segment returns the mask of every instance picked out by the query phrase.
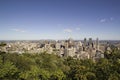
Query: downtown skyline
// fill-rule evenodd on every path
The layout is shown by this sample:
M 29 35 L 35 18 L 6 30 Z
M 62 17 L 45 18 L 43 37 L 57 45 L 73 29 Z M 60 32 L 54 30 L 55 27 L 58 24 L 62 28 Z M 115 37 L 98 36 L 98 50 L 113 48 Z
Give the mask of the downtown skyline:
M 49 39 L 67 39 L 70 37 L 74 39 L 78 39 L 82 40 L 86 37 L 87 38 L 92 37 L 90 38 L 96 39 L 97 37 L 102 40 L 120 40 L 120 14 L 120 1 L 118 0 L 70 0 L 0 0 L 0 40 L 30 40 Z

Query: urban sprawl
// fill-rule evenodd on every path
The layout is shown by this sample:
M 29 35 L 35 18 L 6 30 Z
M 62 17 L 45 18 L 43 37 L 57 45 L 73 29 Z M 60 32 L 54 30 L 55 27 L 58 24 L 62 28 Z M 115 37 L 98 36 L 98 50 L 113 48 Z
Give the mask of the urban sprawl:
M 26 53 L 33 53 L 33 54 L 37 53 L 41 53 L 45 52 L 49 54 L 53 54 L 57 55 L 61 57 L 67 57 L 69 56 L 74 58 L 75 59 L 90 59 L 97 60 L 101 58 L 104 58 L 104 51 L 108 51 L 108 53 L 111 52 L 111 44 L 106 41 L 100 42 L 98 38 L 96 40 L 92 40 L 92 38 L 89 38 L 88 41 L 85 37 L 84 40 L 74 40 L 71 38 L 67 40 L 57 40 L 59 41 L 51 40 L 42 40 L 38 41 L 40 40 L 34 41 L 26 40 L 20 41 L 16 40 L 18 41 L 8 41 L 6 42 L 6 46 L 2 47 L 0 47 L 0 51 L 3 51 L 7 53 L 15 53 L 19 54 Z M 117 43 L 117 45 L 114 44 L 115 47 L 116 45 L 118 49 L 119 49 L 119 45 Z

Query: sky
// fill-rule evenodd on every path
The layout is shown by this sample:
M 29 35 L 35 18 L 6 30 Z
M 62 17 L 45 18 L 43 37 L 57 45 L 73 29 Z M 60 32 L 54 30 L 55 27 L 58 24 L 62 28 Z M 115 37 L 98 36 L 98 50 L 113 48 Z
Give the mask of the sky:
M 78 40 L 83 40 L 86 36 L 86 38 L 90 38 L 96 39 L 97 37 L 101 40 L 120 40 L 120 0 L 0 0 L 0 40 L 31 40 L 50 39 L 55 39 L 55 40 L 72 38 Z

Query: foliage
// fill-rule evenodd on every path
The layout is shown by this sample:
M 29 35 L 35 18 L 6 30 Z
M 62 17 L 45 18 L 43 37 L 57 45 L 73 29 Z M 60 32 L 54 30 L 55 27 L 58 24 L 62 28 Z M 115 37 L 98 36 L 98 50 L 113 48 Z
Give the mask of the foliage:
M 0 52 L 0 80 L 7 80 L 5 79 L 14 80 L 120 80 L 120 67 L 119 69 L 120 63 L 120 50 L 119 50 L 116 48 L 112 48 L 112 52 L 109 54 L 108 55 L 105 51 L 105 58 L 103 59 L 101 59 L 95 62 L 93 60 L 89 59 L 84 60 L 74 59 L 72 57 L 62 58 L 56 55 L 52 54 L 47 54 L 46 52 L 37 54 L 31 54 L 27 53 L 19 54 L 14 54 L 10 53 Z

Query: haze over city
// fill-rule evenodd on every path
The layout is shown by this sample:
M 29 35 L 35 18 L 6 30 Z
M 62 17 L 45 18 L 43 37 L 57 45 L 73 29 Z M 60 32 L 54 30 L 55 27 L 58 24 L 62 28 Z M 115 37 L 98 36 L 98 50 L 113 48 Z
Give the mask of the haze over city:
M 91 37 L 95 40 L 98 36 L 100 40 L 120 40 L 120 36 L 119 38 L 120 32 L 120 0 L 0 0 L 0 40 L 30 40 L 49 39 L 69 39 L 67 38 L 71 37 L 74 39 L 78 39 L 83 40 L 86 36 L 87 38 Z

